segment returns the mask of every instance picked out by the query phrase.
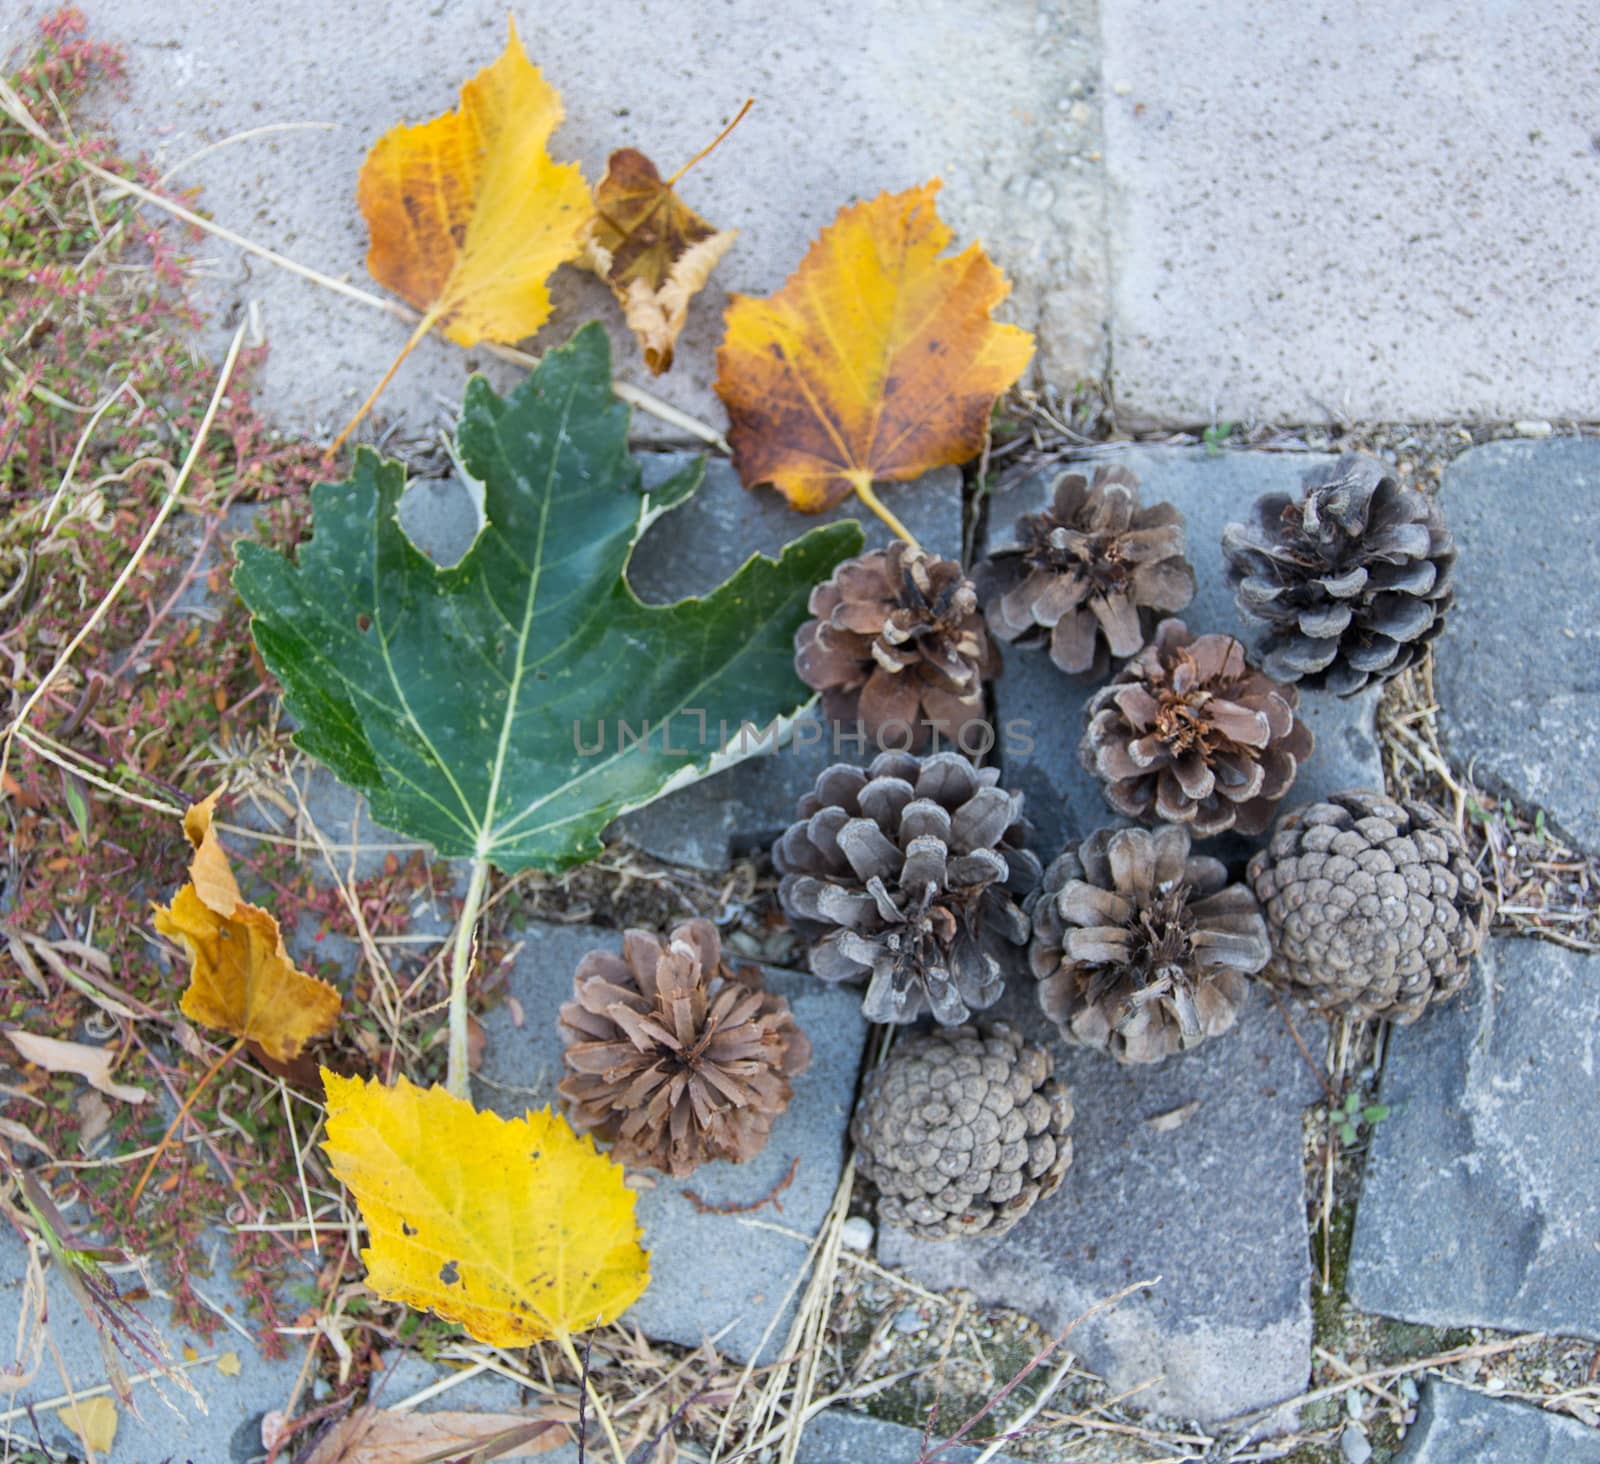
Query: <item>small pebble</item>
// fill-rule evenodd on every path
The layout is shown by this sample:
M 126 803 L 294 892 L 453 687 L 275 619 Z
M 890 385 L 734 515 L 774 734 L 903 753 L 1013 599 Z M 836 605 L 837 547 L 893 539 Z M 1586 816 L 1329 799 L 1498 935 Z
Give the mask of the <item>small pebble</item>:
M 1543 438 L 1551 436 L 1554 430 L 1552 423 L 1546 420 L 1531 419 L 1516 421 L 1513 425 L 1513 429 L 1519 437 L 1530 438 Z
M 1360 1419 L 1364 1413 L 1365 1398 L 1361 1390 L 1357 1388 L 1352 1388 L 1347 1391 L 1345 1396 L 1347 1412 L 1352 1419 Z
M 1417 1402 L 1419 1397 L 1419 1391 L 1417 1383 L 1410 1376 L 1401 1379 L 1398 1385 L 1398 1391 L 1401 1398 L 1408 1404 L 1413 1404 Z
M 851 1216 L 841 1225 L 840 1238 L 843 1247 L 852 1251 L 865 1253 L 871 1249 L 875 1234 L 873 1224 L 863 1216 Z
M 924 1331 L 928 1323 L 916 1306 L 907 1306 L 897 1315 L 892 1325 L 897 1332 L 913 1334 Z
M 1341 1435 L 1340 1445 L 1342 1455 L 1347 1464 L 1368 1464 L 1373 1452 L 1364 1429 L 1359 1424 L 1351 1423 L 1346 1426 Z
M 1492 1394 L 1499 1393 L 1505 1390 L 1507 1386 L 1506 1380 L 1502 1377 L 1496 1376 L 1490 1376 L 1484 1383 L 1485 1390 Z
M 1117 80 L 1113 86 L 1113 93 L 1119 96 L 1125 96 L 1131 94 L 1133 87 L 1132 82 L 1125 80 Z

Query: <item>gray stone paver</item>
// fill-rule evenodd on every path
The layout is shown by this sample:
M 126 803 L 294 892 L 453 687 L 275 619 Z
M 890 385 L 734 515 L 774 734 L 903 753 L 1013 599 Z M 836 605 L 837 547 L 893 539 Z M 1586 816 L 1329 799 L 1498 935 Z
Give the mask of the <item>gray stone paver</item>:
M 519 6 L 516 19 L 529 56 L 562 95 L 567 119 L 554 135 L 553 156 L 578 162 L 593 185 L 613 148 L 638 145 L 669 173 L 705 146 L 751 94 L 757 104 L 735 134 L 684 181 L 684 198 L 715 225 L 741 234 L 692 308 L 673 371 L 651 379 L 607 289 L 588 272 L 564 265 L 551 281 L 557 316 L 531 344 L 538 351 L 566 339 L 580 320 L 598 316 L 611 327 L 620 375 L 719 427 L 726 420 L 711 388 L 728 292 L 768 295 L 798 266 L 810 241 L 844 204 L 943 176 L 942 209 L 963 243 L 978 236 L 1017 281 L 1009 315 L 1041 331 L 1051 378 L 1067 384 L 1098 372 L 1104 359 L 1105 261 L 1093 0 L 997 8 L 976 0 L 943 0 L 911 10 L 817 0 L 776 28 L 766 5 L 597 0 L 580 14 Z M 92 17 L 96 34 L 128 49 L 126 93 L 104 98 L 108 122 L 127 149 L 151 151 L 219 222 L 324 273 L 382 295 L 365 270 L 366 228 L 354 202 L 357 174 L 368 147 L 393 124 L 421 122 L 455 106 L 460 84 L 501 52 L 508 8 L 499 0 L 466 0 L 443 9 L 358 0 L 334 10 L 308 1 L 241 10 L 227 0 L 121 0 Z M 402 322 L 210 241 L 204 298 L 222 342 L 254 300 L 273 351 L 261 377 L 263 405 L 278 425 L 332 433 L 375 383 L 408 334 Z M 459 398 L 466 371 L 484 365 L 503 385 L 515 369 L 439 340 L 425 341 L 388 390 L 382 414 L 422 429 Z M 308 122 L 333 126 L 258 134 L 185 162 L 206 145 L 265 126 Z M 28 15 L 6 16 L 0 41 L 22 37 Z M 978 78 L 969 69 L 974 34 L 982 34 L 985 63 Z M 641 420 L 642 431 L 679 439 L 681 431 Z
M 172 1323 L 169 1302 L 156 1296 L 135 1305 L 165 1340 L 173 1360 L 182 1366 L 184 1345 L 192 1345 L 202 1359 L 232 1352 L 241 1370 L 231 1377 L 218 1370 L 215 1360 L 192 1364 L 187 1374 L 208 1408 L 202 1414 L 188 1397 L 164 1379 L 161 1385 L 177 1410 L 168 1409 L 149 1382 L 135 1383 L 134 1396 L 141 1417 L 119 1408 L 119 1423 L 109 1464 L 243 1464 L 262 1457 L 260 1424 L 263 1413 L 286 1406 L 303 1358 L 302 1343 L 289 1339 L 286 1359 L 267 1361 L 255 1346 L 256 1325 L 249 1317 L 243 1296 L 226 1271 L 229 1261 L 225 1239 L 218 1233 L 213 1242 L 218 1273 L 194 1281 L 197 1290 L 240 1322 L 248 1337 L 224 1323 L 208 1343 Z M 59 1350 L 73 1392 L 80 1396 L 107 1381 L 94 1329 L 75 1303 L 53 1266 L 47 1268 L 49 1338 Z M 34 1381 L 0 1396 L 0 1416 L 32 1404 L 46 1443 L 81 1454 L 76 1439 L 53 1407 L 40 1406 L 68 1392 L 48 1346 Z M 23 1244 L 9 1225 L 0 1228 L 0 1368 L 13 1363 L 27 1262 Z M 10 1436 L 13 1446 L 34 1443 L 33 1426 L 24 1412 L 0 1419 L 0 1440 Z M 115 1278 L 125 1292 L 141 1284 L 131 1271 Z M 148 1370 L 136 1359 L 125 1364 L 131 1378 Z
M 857 993 L 823 984 L 809 975 L 765 968 L 770 987 L 786 996 L 814 1048 L 811 1067 L 795 1081 L 795 1095 L 761 1154 L 745 1164 L 710 1163 L 682 1181 L 642 1171 L 638 1214 L 652 1258 L 650 1288 L 625 1317 L 649 1336 L 693 1346 L 712 1336 L 721 1352 L 742 1362 L 757 1355 L 767 1362 L 778 1356 L 794 1306 L 784 1298 L 831 1203 L 844 1158 L 845 1134 L 866 1032 Z M 556 1020 L 560 1004 L 571 997 L 573 971 L 584 953 L 595 948 L 621 949 L 622 933 L 589 927 L 534 924 L 517 933 L 523 946 L 507 976 L 507 991 L 521 1005 L 522 1025 L 516 1026 L 509 1003 L 498 1006 L 483 1019 L 488 1042 L 477 1100 L 511 1116 L 559 1100 L 554 1088 L 563 1073 Z M 772 1193 L 794 1164 L 792 1179 L 772 1204 L 742 1215 L 702 1213 L 687 1195 L 691 1190 L 707 1205 L 747 1205 Z M 779 1318 L 764 1345 L 763 1336 L 775 1316 Z
M 1600 759 L 1600 613 L 1594 589 L 1600 533 L 1600 439 L 1558 438 L 1539 442 L 1505 441 L 1486 444 L 1453 461 L 1445 473 L 1442 504 L 1459 546 L 1455 607 L 1437 648 L 1435 676 L 1444 744 L 1453 762 L 1482 784 L 1508 793 L 1521 804 L 1542 807 L 1561 831 L 1590 850 L 1600 851 L 1600 785 L 1593 772 Z
M 1581 955 L 1546 942 L 1495 937 L 1465 996 L 1391 1033 L 1380 1095 L 1392 1114 L 1376 1126 L 1363 1186 L 1348 1276 L 1349 1295 L 1361 1309 L 1437 1326 L 1479 1326 L 1600 1338 L 1600 1148 L 1600 1088 L 1594 1080 L 1600 1049 L 1600 957 Z
M 1536 8 L 1481 0 L 1305 8 L 1288 2 L 1176 5 L 1167 0 L 1109 0 L 1102 4 L 1107 150 L 1114 193 L 1114 368 L 1119 408 L 1187 423 L 1245 419 L 1282 421 L 1594 418 L 1600 408 L 1600 233 L 1573 234 L 1569 221 L 1589 209 L 1600 180 L 1593 97 L 1598 79 L 1593 48 L 1566 43 L 1593 24 L 1585 0 L 1553 0 Z
M 796 799 L 811 787 L 818 773 L 833 762 L 861 760 L 851 744 L 836 747 L 831 728 L 815 715 L 804 718 L 791 743 L 774 753 L 762 753 L 624 817 L 615 827 L 632 843 L 657 857 L 713 872 L 726 868 L 730 859 L 767 845 L 792 820 Z M 702 487 L 686 504 L 652 524 L 637 549 L 629 579 L 644 600 L 667 601 L 708 591 L 738 568 L 751 553 L 778 554 L 785 543 L 821 523 L 853 517 L 863 525 L 869 549 L 885 547 L 891 536 L 886 526 L 852 499 L 819 517 L 795 513 L 771 490 L 745 491 L 729 463 L 711 458 Z M 960 557 L 962 530 L 961 474 L 947 467 L 904 485 L 886 485 L 881 491 L 886 503 L 926 548 L 949 557 Z M 658 454 L 646 458 L 646 483 L 659 482 L 685 460 L 681 454 Z
M 1302 1110 L 1319 1091 L 1278 1011 L 1262 991 L 1254 991 L 1235 1030 L 1189 1053 L 1143 1071 L 1119 1067 L 1106 1055 L 1062 1045 L 1036 1005 L 1030 977 L 1015 977 L 996 1015 L 1013 1021 L 1033 1042 L 1047 1041 L 1075 1101 L 1074 1160 L 1061 1189 L 999 1239 L 925 1242 L 889 1228 L 879 1230 L 878 1257 L 933 1289 L 967 1288 L 983 1301 L 1019 1308 L 1053 1332 L 1132 1282 L 1160 1278 L 1160 1284 L 1074 1330 L 1071 1345 L 1117 1392 L 1162 1377 L 1138 1394 L 1138 1406 L 1178 1416 L 1213 1420 L 1273 1403 L 1303 1391 L 1310 1367 L 1309 1248 L 1302 1189 Z M 1198 1108 L 1175 1128 L 1153 1127 L 1154 1121 L 1198 1101 Z
M 1006 785 L 1024 794 L 1039 848 L 1047 863 L 1065 844 L 1114 819 L 1096 779 L 1082 769 L 1078 759 L 1086 702 L 1102 683 L 1065 677 L 1052 665 L 1044 648 L 1005 648 L 1006 666 L 993 688 Z M 1220 543 L 1223 524 L 1244 517 L 1257 497 L 1270 490 L 1297 491 L 1302 472 L 1328 459 L 1319 455 L 1170 448 L 1134 449 L 1061 468 L 1091 475 L 1098 463 L 1121 463 L 1140 476 L 1143 503 L 1172 502 L 1186 515 L 1189 557 L 1198 580 L 1196 598 L 1179 615 L 1194 633 L 1222 631 L 1252 642 L 1253 630 L 1237 611 L 1224 572 Z M 1382 787 L 1382 765 L 1374 728 L 1377 693 L 1374 689 L 1346 702 L 1317 691 L 1301 693 L 1301 711 L 1317 742 L 1282 804 L 1286 808 L 1347 787 Z M 1017 517 L 1046 508 L 1057 472 L 1053 471 L 1014 485 L 989 504 L 986 531 L 990 549 L 1014 544 Z M 1240 840 L 1218 841 L 1225 853 L 1243 848 Z
M 1423 1388 L 1416 1419 L 1395 1459 L 1397 1464 L 1600 1464 L 1600 1431 L 1587 1428 L 1578 1421 L 1520 1402 L 1502 1400 L 1435 1378 Z
M 798 1464 L 915 1464 L 923 1456 L 924 1440 L 920 1430 L 835 1407 L 821 1413 L 806 1426 L 798 1454 Z M 951 1464 L 969 1464 L 983 1452 L 982 1448 L 959 1445 L 938 1449 L 942 1435 L 959 1427 L 959 1421 L 949 1420 L 932 1437 L 928 1447 L 933 1457 Z M 993 1464 L 1019 1464 L 1013 1455 L 1006 1453 L 991 1456 Z

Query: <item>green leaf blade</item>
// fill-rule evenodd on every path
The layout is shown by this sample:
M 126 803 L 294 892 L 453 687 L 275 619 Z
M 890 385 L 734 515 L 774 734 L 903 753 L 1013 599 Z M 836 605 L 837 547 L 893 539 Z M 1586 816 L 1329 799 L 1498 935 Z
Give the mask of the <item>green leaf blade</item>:
M 404 471 L 362 450 L 350 481 L 313 490 L 314 533 L 293 562 L 258 545 L 241 545 L 235 585 L 252 615 L 257 644 L 299 726 L 296 743 L 368 797 L 375 820 L 433 845 L 442 856 L 485 858 L 504 871 L 566 868 L 600 852 L 600 832 L 615 816 L 702 772 L 718 753 L 719 724 L 764 726 L 801 708 L 811 695 L 793 672 L 793 639 L 812 587 L 861 546 L 861 528 L 848 522 L 819 527 L 787 546 L 777 561 L 756 555 L 709 595 L 664 606 L 641 604 L 625 581 L 627 561 L 649 518 L 684 501 L 700 483 L 696 467 L 647 496 L 627 446 L 628 411 L 611 393 L 608 346 L 598 326 L 585 328 L 504 400 L 477 378 L 469 385 L 458 436 L 462 464 L 484 484 L 484 527 L 457 566 L 442 571 L 409 541 L 397 518 Z

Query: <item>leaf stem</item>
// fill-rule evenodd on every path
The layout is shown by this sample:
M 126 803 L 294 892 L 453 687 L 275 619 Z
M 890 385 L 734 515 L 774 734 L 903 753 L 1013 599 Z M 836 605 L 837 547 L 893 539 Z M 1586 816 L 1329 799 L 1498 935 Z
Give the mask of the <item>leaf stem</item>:
M 325 456 L 332 457 L 344 443 L 354 429 L 365 417 L 396 374 L 398 369 L 437 322 L 439 317 L 434 311 L 424 314 L 408 340 L 382 378 L 327 449 Z
M 683 176 L 716 148 L 737 126 L 754 105 L 755 98 L 751 97 L 747 99 L 734 119 L 704 148 L 683 165 L 666 180 L 666 187 L 671 190 Z
M 486 891 L 489 868 L 488 860 L 478 859 L 473 862 L 471 877 L 454 937 L 450 974 L 447 1088 L 451 1094 L 466 1101 L 471 1102 L 471 1083 L 468 1050 L 468 1018 L 467 989 L 471 971 L 475 929 Z
M 244 1046 L 246 1039 L 241 1036 L 218 1056 L 184 1100 L 174 1118 L 150 1157 L 130 1197 L 127 1210 L 132 1214 L 155 1167 L 173 1135 L 202 1093 L 222 1069 Z
M 871 475 L 864 470 L 848 474 L 857 497 L 901 539 L 913 547 L 920 547 L 917 540 L 886 505 L 881 501 L 873 490 Z
M 580 1386 L 586 1387 L 589 1400 L 611 1447 L 617 1464 L 627 1464 L 627 1459 L 606 1408 L 596 1390 L 587 1387 L 587 1372 L 577 1352 L 569 1334 L 563 1332 L 556 1335 L 555 1339 L 580 1379 Z

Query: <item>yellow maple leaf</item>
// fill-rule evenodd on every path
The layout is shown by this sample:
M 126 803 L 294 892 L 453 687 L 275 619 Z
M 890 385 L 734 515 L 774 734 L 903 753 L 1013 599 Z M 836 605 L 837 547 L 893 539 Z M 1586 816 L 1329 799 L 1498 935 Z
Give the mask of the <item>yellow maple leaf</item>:
M 746 487 L 771 482 L 797 510 L 816 513 L 835 505 L 853 491 L 905 539 L 909 535 L 872 492 L 872 482 L 909 479 L 941 465 L 964 462 L 981 451 L 993 403 L 1019 378 L 1032 354 L 1033 337 L 1020 327 L 994 322 L 989 314 L 1009 293 L 1009 283 L 976 241 L 954 256 L 940 257 L 953 236 L 935 210 L 937 181 L 845 208 L 815 241 L 796 273 L 769 299 L 735 296 L 729 305 L 715 386 L 730 415 L 734 462 Z
M 674 190 L 679 179 L 717 146 L 751 109 L 751 99 L 712 143 L 663 181 L 655 164 L 636 148 L 614 150 L 595 196 L 595 212 L 583 233 L 584 262 L 610 285 L 654 375 L 660 375 L 672 366 L 675 344 L 685 322 L 690 301 L 705 284 L 710 272 L 738 236 L 735 230 L 717 230 L 679 198 Z
M 358 202 L 371 233 L 367 264 L 372 276 L 424 314 L 397 361 L 334 444 L 335 448 L 363 416 L 413 347 L 435 326 L 463 348 L 485 340 L 509 344 L 532 334 L 547 320 L 551 306 L 547 280 L 559 264 L 578 258 L 581 234 L 593 205 L 578 165 L 555 163 L 547 151 L 548 140 L 564 114 L 559 95 L 529 60 L 512 21 L 502 56 L 462 86 L 458 108 L 419 125 L 396 125 L 373 145 L 359 175 Z
M 187 810 L 183 824 L 194 850 L 189 883 L 179 890 L 170 906 L 154 910 L 156 930 L 181 942 L 191 955 L 191 978 L 179 1007 L 191 1020 L 227 1031 L 242 1041 L 254 1041 L 269 1056 L 283 1063 L 295 1059 L 309 1040 L 332 1031 L 341 1003 L 339 993 L 325 982 L 300 972 L 288 956 L 277 921 L 269 912 L 243 899 L 224 851 L 211 825 L 217 792 Z
M 422 1089 L 402 1078 L 391 1088 L 372 1080 L 345 1078 L 323 1069 L 328 1111 L 326 1150 L 335 1174 L 355 1194 L 372 1243 L 362 1251 L 369 1286 L 380 1295 L 460 1323 L 476 1339 L 493 1345 L 520 1346 L 551 1337 L 571 1349 L 571 1334 L 618 1318 L 649 1283 L 648 1255 L 640 1247 L 634 1193 L 624 1184 L 624 1171 L 547 1108 L 508 1121 L 435 1087 Z

